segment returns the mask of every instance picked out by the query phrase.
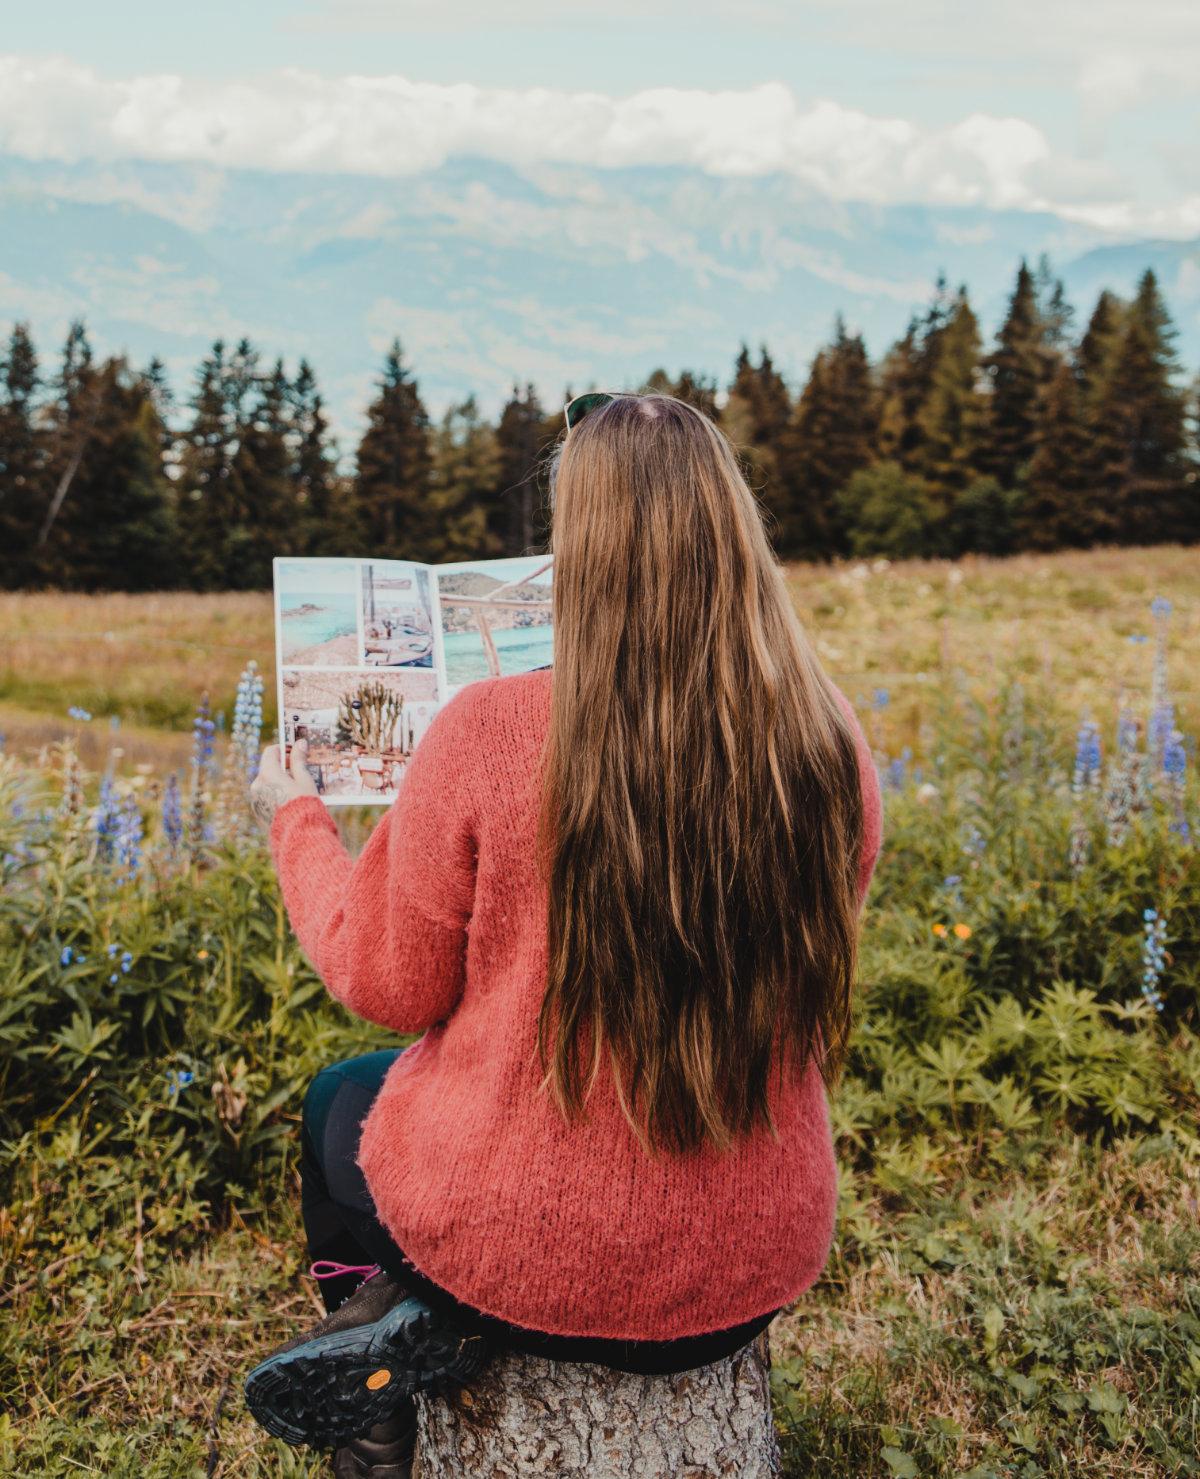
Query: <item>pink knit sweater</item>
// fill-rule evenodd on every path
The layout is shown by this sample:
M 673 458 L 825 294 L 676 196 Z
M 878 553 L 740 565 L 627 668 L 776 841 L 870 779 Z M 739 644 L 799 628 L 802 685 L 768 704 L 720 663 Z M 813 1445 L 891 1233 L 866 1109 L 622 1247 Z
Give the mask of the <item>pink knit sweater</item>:
M 546 671 L 472 684 L 437 715 L 410 766 L 399 798 L 379 822 L 357 862 L 345 852 L 327 809 L 315 798 L 294 799 L 277 812 L 270 838 L 286 905 L 300 943 L 335 997 L 361 1017 L 422 1039 L 396 1062 L 365 1122 L 359 1159 L 382 1222 L 417 1269 L 461 1301 L 521 1327 L 562 1335 L 665 1340 L 725 1329 L 793 1301 L 817 1277 L 829 1253 L 835 1217 L 836 1175 L 825 1088 L 813 1066 L 773 1096 L 778 1139 L 759 1131 L 723 1154 L 708 1149 L 653 1159 L 641 1150 L 622 1116 L 610 1078 L 597 1082 L 584 1123 L 568 1125 L 540 1086 L 534 1034 L 546 973 L 546 893 L 536 874 L 534 848 L 540 751 L 548 725 L 551 673 Z M 871 754 L 855 720 L 866 818 L 859 887 L 865 895 L 880 844 L 881 798 Z

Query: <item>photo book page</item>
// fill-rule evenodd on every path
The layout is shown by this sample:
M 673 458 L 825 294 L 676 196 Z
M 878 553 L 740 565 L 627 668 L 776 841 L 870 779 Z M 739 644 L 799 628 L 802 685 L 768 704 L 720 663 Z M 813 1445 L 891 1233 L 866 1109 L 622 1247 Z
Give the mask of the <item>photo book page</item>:
M 273 563 L 280 740 L 286 760 L 295 741 L 308 740 L 308 765 L 322 798 L 330 805 L 388 804 L 397 796 L 407 764 L 438 709 L 464 685 L 486 677 L 524 673 L 552 662 L 552 557 L 541 555 L 436 565 L 396 560 L 281 557 Z

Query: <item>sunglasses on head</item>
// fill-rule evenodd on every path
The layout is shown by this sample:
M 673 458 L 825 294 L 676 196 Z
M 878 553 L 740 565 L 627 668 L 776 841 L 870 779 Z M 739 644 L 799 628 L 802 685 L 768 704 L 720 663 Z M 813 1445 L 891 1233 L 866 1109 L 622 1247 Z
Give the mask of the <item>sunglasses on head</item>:
M 574 397 L 564 406 L 564 417 L 568 431 L 578 425 L 581 420 L 592 411 L 617 399 L 621 393 L 601 392 L 589 392 Z

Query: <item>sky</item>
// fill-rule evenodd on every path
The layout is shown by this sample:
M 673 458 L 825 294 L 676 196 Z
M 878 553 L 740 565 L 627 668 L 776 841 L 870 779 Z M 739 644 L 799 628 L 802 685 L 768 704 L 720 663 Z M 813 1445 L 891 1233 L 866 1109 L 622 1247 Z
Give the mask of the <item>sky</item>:
M 48 0 L 37 6 L 0 0 L 0 154 L 63 162 L 143 158 L 239 167 L 405 177 L 457 156 L 479 156 L 514 165 L 687 165 L 721 177 L 788 173 L 836 199 L 1049 210 L 1121 236 L 1200 237 L 1200 7 L 1191 0 L 978 0 L 974 6 L 917 0 L 511 0 L 503 7 L 453 0 L 210 0 L 204 7 L 164 6 L 160 0 Z

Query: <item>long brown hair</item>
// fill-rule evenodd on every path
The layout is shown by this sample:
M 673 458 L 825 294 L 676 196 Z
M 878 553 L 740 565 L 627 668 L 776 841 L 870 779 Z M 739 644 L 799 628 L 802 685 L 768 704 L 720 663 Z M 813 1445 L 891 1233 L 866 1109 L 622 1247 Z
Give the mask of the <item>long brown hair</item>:
M 846 1051 L 857 942 L 856 872 L 864 821 L 853 732 L 791 606 L 755 501 L 726 436 L 701 413 L 671 395 L 621 396 L 582 419 L 555 454 L 553 515 L 555 668 L 544 767 L 540 835 L 548 887 L 548 976 L 537 1042 L 548 1087 L 568 1117 L 580 1114 L 605 1057 L 612 1067 L 623 1110 L 645 1147 L 681 1151 L 707 1144 L 723 1148 L 758 1125 L 771 1126 L 770 1074 L 815 1052 L 827 1083 L 837 1080 Z

